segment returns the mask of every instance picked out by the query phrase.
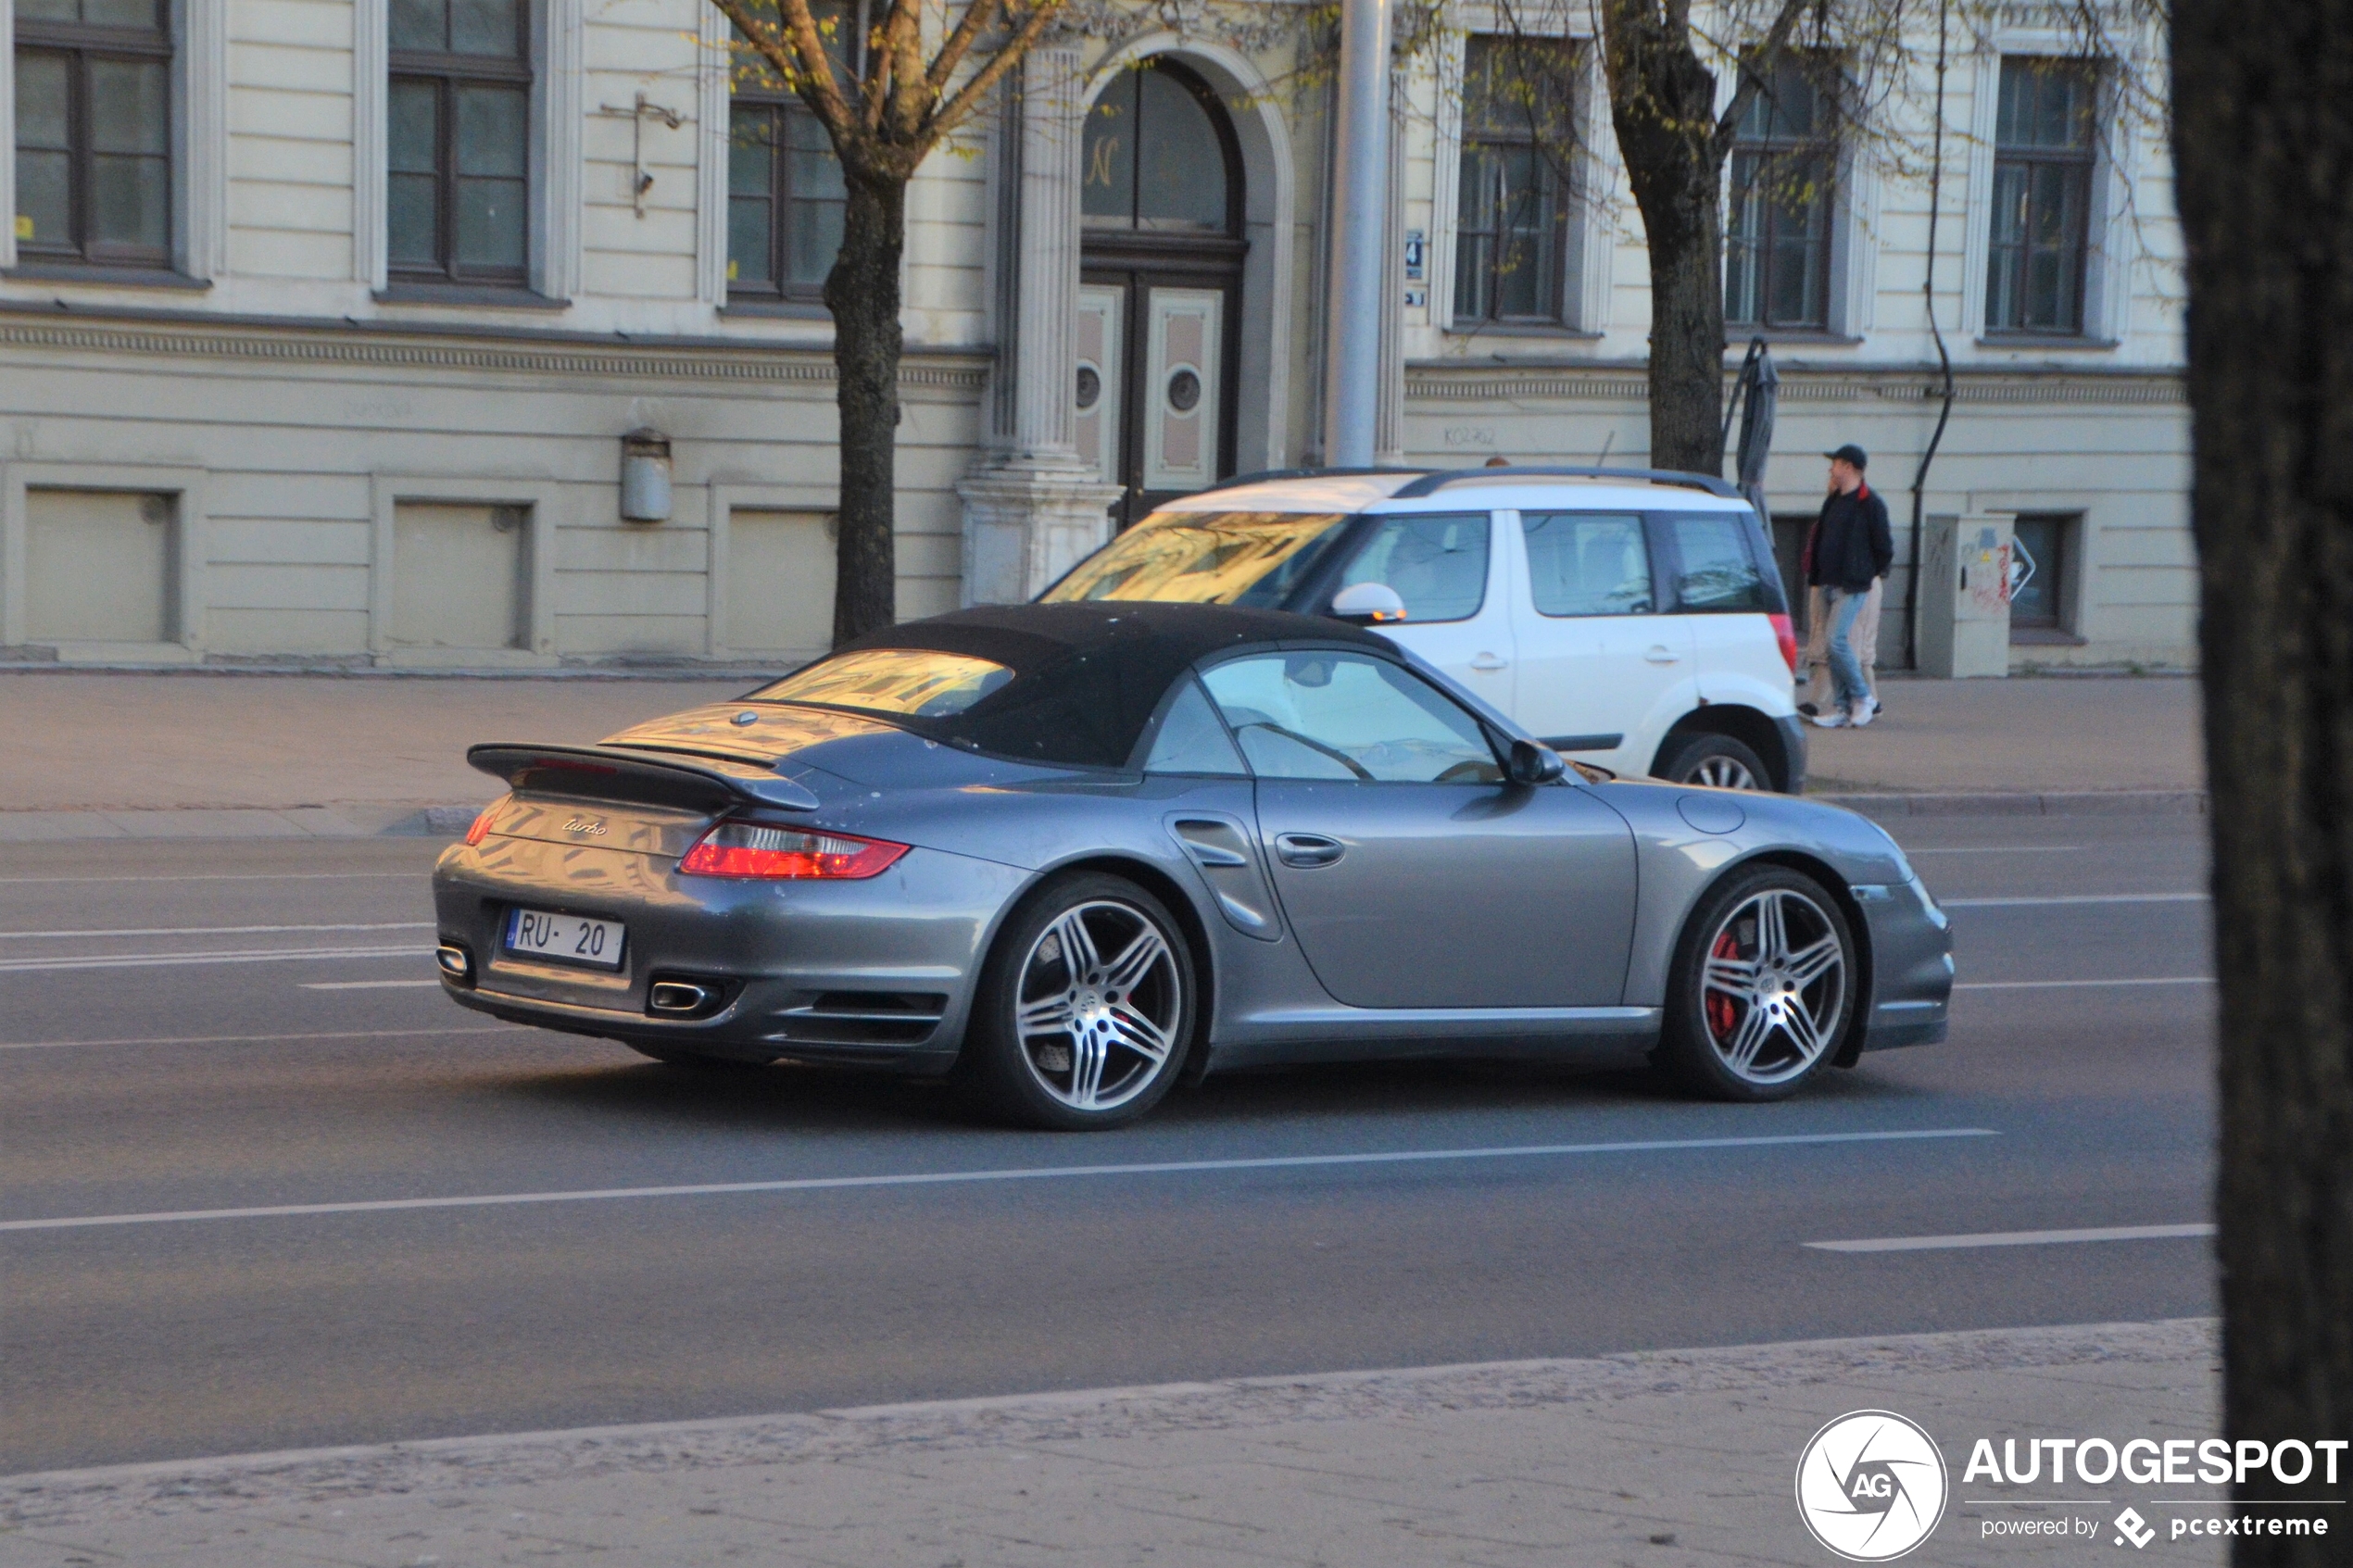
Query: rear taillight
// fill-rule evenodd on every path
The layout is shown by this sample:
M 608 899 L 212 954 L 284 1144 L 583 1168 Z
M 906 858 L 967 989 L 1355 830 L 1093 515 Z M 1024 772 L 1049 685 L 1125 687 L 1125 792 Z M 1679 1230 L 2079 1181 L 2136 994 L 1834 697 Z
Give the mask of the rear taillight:
M 678 868 L 683 874 L 741 878 L 857 880 L 876 876 L 908 852 L 910 846 L 830 832 L 723 822 L 708 832 L 683 858 Z
M 1788 614 L 1774 613 L 1768 617 L 1774 631 L 1780 653 L 1793 676 L 1797 670 L 1799 659 L 1798 646 L 1792 619 Z
M 484 809 L 472 822 L 464 837 L 464 843 L 470 847 L 478 846 L 487 834 L 493 821 L 500 806 L 505 805 L 505 797 Z

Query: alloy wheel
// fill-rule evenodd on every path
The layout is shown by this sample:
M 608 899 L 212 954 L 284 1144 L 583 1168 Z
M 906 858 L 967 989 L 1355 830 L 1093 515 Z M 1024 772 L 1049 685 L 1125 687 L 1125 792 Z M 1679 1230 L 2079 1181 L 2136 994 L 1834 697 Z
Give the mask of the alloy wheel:
M 1738 759 L 1722 755 L 1715 755 L 1706 758 L 1693 768 L 1684 782 L 1698 785 L 1755 791 L 1761 787 L 1752 771 Z
M 1023 1061 L 1044 1092 L 1064 1106 L 1082 1111 L 1106 1111 L 1132 1100 L 1150 1087 L 1175 1054 L 1185 1007 L 1183 978 L 1167 936 L 1146 912 L 1121 900 L 1094 899 L 1071 906 L 1046 926 L 1023 960 L 1016 989 L 1014 1026 Z
M 1845 1002 L 1848 964 L 1839 926 L 1815 899 L 1792 889 L 1768 887 L 1742 900 L 1724 915 L 1708 943 L 1701 981 L 1703 1013 L 1708 1036 L 1724 1068 L 1745 1083 L 1763 1088 L 1804 1075 L 1830 1047 Z

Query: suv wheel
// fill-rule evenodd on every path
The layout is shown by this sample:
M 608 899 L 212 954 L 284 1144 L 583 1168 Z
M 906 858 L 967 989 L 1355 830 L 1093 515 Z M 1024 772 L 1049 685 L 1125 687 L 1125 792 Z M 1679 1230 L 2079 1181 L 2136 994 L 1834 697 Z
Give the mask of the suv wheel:
M 1774 788 L 1769 771 L 1761 759 L 1752 748 L 1736 739 L 1718 734 L 1695 734 L 1674 746 L 1667 760 L 1657 771 L 1657 776 L 1673 783 L 1767 792 Z

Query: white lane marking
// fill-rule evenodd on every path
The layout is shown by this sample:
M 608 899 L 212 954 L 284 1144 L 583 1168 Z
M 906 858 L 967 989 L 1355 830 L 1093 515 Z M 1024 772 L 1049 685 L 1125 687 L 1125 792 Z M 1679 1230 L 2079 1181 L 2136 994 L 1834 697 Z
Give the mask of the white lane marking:
M 1006 1182 L 1502 1160 L 1505 1159 L 1775 1148 L 1999 1136 L 1986 1128 L 1938 1128 L 1867 1132 L 1528 1146 L 906 1173 L 408 1198 L 0 1221 L 0 1232 L 51 1231 L 218 1220 L 271 1218 L 667 1198 L 1001 1183 Z
M 521 1025 L 493 1025 L 424 1029 L 381 1029 L 258 1035 L 0 1042 L 0 1050 L 38 1050 L 87 1047 L 281 1043 L 320 1040 L 371 1039 L 401 1039 L 422 1036 L 530 1033 Z
M 2079 852 L 2086 847 L 2063 845 L 2041 846 L 2027 844 L 2007 844 L 1991 846 L 1920 848 L 1906 847 L 1905 852 L 1908 856 L 2000 853 L 2035 853 Z
M 101 883 L 145 883 L 215 881 L 346 880 L 400 878 L 424 881 L 428 873 L 418 872 L 371 872 L 306 873 L 176 873 L 147 875 L 30 876 L 0 877 L 0 884 L 57 884 Z
M 2215 976 L 2173 976 L 2162 977 L 2103 979 L 2036 980 L 2000 982 L 1968 982 L 1956 984 L 1954 990 L 1997 990 L 2157 986 L 2215 984 Z
M 42 959 L 0 960 L 0 973 L 48 972 L 112 968 L 405 957 L 428 958 L 434 950 L 419 947 L 402 947 L 221 950 L 187 953 L 155 953 L 75 956 Z
M 185 928 L 128 928 L 35 931 L 0 931 L 0 940 L 88 938 L 300 933 L 307 932 L 367 932 L 434 928 L 434 922 L 410 921 L 391 922 L 279 924 Z
M 2213 1223 L 2186 1223 L 2029 1231 L 1808 1242 L 1804 1245 L 1810 1248 L 1844 1253 L 1864 1253 L 1969 1248 L 2211 1236 L 2216 1231 Z
M 2171 893 L 2113 894 L 2034 897 L 2003 897 L 1963 898 L 1938 898 L 1942 908 L 2012 908 L 2120 904 L 2154 904 L 2208 902 L 2211 896 L 2205 892 L 2177 892 Z
M 299 988 L 324 991 L 368 989 L 438 987 L 443 983 L 436 978 L 314 983 L 300 983 Z

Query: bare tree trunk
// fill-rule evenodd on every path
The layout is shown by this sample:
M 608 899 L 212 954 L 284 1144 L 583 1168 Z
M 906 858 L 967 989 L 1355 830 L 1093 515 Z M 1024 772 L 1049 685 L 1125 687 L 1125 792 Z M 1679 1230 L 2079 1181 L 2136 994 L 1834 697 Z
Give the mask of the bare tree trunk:
M 1688 25 L 1648 0 L 1605 0 L 1601 11 L 1615 132 L 1644 227 L 1650 266 L 1653 318 L 1650 340 L 1651 462 L 1658 467 L 1720 474 L 1722 466 L 1723 323 L 1720 194 L 1722 155 L 1716 132 L 1715 77 L 1692 48 Z
M 2189 383 L 2195 453 L 2193 503 L 2203 583 L 2201 636 L 2212 815 L 2221 1055 L 2220 1250 L 2223 1272 L 2226 1430 L 2233 1440 L 2353 1436 L 2353 81 L 2347 72 L 2353 0 L 2173 0 L 2175 155 L 2189 262 Z M 2236 1564 L 2345 1563 L 2353 1546 L 2334 1528 L 2329 1537 L 2234 1538 Z M 2277 1497 L 2259 1479 L 2242 1498 Z
M 901 351 L 900 267 L 904 243 L 904 181 L 845 171 L 848 193 L 842 245 L 824 284 L 824 298 L 835 320 L 840 471 L 837 586 L 833 634 L 836 646 L 895 622 L 895 445 L 899 415 L 898 383 Z

